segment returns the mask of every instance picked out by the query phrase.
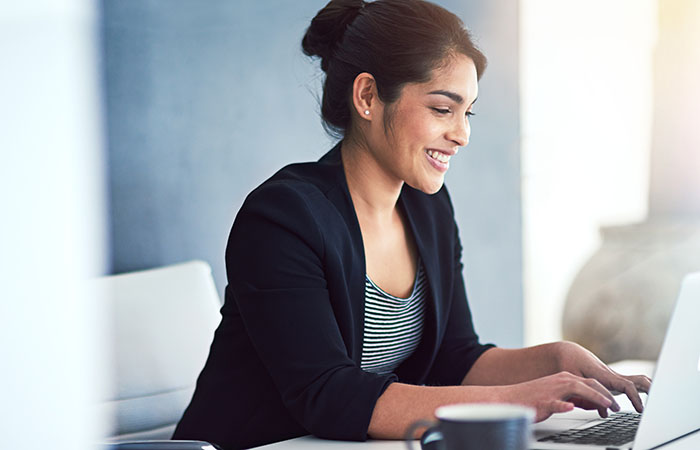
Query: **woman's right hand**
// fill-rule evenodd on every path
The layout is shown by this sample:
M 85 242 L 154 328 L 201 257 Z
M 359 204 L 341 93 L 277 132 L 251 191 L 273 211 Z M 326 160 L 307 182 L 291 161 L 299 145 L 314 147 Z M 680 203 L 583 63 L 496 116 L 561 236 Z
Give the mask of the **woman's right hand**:
M 604 386 L 594 379 L 580 377 L 567 372 L 560 372 L 556 374 L 521 383 L 503 387 L 504 402 L 520 404 L 534 408 L 536 412 L 535 422 L 543 421 L 553 414 L 570 411 L 575 407 L 586 409 L 597 409 L 602 417 L 607 417 L 607 409 L 617 412 L 620 408 L 613 396 Z

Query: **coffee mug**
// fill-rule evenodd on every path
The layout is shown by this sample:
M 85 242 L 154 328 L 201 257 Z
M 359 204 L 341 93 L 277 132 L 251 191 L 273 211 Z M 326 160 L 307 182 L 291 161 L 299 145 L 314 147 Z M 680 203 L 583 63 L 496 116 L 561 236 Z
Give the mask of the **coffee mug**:
M 458 404 L 440 407 L 436 410 L 435 415 L 438 421 L 418 421 L 412 424 L 406 433 L 406 444 L 409 449 L 413 450 L 413 436 L 419 428 L 428 427 L 420 439 L 421 449 L 427 450 L 528 450 L 531 437 L 531 426 L 535 417 L 535 411 L 531 408 L 517 405 L 505 404 L 476 404 Z

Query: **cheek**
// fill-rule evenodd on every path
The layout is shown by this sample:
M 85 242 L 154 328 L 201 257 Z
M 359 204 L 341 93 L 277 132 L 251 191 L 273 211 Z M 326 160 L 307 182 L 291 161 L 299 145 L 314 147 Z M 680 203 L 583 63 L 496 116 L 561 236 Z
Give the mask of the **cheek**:
M 405 143 L 411 147 L 427 147 L 435 142 L 440 136 L 440 128 L 429 118 L 414 118 L 413 120 L 407 121 L 402 128 L 403 132 L 401 136 Z

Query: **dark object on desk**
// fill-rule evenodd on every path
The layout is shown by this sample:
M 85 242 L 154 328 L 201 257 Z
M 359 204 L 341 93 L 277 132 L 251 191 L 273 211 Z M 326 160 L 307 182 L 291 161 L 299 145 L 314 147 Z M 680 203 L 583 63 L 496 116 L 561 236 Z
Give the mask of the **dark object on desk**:
M 430 422 L 423 420 L 418 421 L 411 425 L 406 433 L 406 444 L 409 449 L 413 449 L 412 440 L 415 432 L 422 427 L 427 427 L 420 440 L 422 450 L 528 450 L 530 441 L 531 425 L 535 416 L 535 410 L 523 406 L 496 404 L 456 404 L 438 408 L 435 413 L 438 422 Z
M 443 437 L 442 433 L 434 427 L 427 430 L 421 437 L 420 442 L 422 450 L 444 450 L 444 445 L 442 441 Z
M 150 441 L 132 441 L 110 444 L 104 450 L 222 450 L 221 448 L 213 444 L 201 441 L 183 441 L 154 440 Z

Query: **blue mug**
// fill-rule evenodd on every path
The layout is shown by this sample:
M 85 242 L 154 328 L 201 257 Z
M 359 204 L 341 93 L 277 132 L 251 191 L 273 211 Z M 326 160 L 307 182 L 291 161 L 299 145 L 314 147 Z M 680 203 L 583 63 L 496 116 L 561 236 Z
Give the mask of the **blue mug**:
M 436 410 L 435 415 L 438 421 L 417 421 L 410 426 L 406 433 L 406 443 L 409 450 L 413 450 L 413 438 L 416 431 L 421 428 L 427 428 L 420 440 L 422 450 L 528 450 L 532 435 L 532 426 L 535 416 L 535 411 L 531 408 L 517 405 L 505 404 L 474 404 L 458 404 L 441 407 Z

